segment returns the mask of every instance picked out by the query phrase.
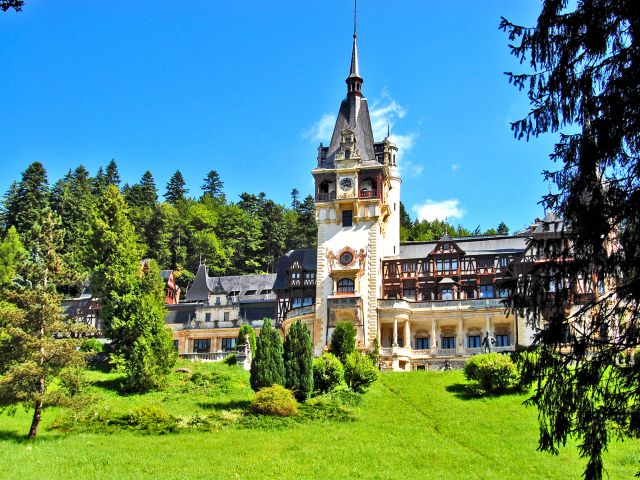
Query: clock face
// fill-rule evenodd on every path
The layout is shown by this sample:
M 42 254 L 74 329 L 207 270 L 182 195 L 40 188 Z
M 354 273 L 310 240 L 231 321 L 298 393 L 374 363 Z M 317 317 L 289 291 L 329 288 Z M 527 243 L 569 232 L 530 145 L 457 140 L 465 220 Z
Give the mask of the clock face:
M 341 264 L 345 265 L 349 265 L 353 262 L 354 258 L 352 253 L 348 251 L 345 251 L 340 255 L 339 260 Z
M 343 191 L 347 191 L 352 189 L 353 183 L 353 179 L 349 177 L 345 177 L 340 180 L 340 186 Z

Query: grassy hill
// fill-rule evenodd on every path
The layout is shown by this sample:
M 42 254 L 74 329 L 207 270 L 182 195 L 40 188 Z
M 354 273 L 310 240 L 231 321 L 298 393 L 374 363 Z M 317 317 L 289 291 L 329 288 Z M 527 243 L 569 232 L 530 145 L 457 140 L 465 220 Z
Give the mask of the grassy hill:
M 558 457 L 536 452 L 537 438 L 536 410 L 521 406 L 525 396 L 507 396 L 482 399 L 467 399 L 462 393 L 463 375 L 459 372 L 386 373 L 358 403 L 348 396 L 338 405 L 325 402 L 315 408 L 303 408 L 299 418 L 283 420 L 257 416 L 247 411 L 252 396 L 246 371 L 220 364 L 187 364 L 196 374 L 174 373 L 166 390 L 145 395 L 120 396 L 117 392 L 118 375 L 91 371 L 87 397 L 67 407 L 53 407 L 45 411 L 41 432 L 36 442 L 23 441 L 31 416 L 20 409 L 14 417 L 0 416 L 0 479 L 152 479 L 165 478 L 188 479 L 328 478 L 475 479 L 497 478 L 520 479 L 580 478 L 583 465 L 572 445 L 563 449 Z M 181 419 L 179 433 L 147 434 L 103 423 L 105 418 L 116 418 L 136 407 L 154 405 Z M 639 468 L 640 441 L 613 442 L 605 459 L 609 479 L 632 478 Z

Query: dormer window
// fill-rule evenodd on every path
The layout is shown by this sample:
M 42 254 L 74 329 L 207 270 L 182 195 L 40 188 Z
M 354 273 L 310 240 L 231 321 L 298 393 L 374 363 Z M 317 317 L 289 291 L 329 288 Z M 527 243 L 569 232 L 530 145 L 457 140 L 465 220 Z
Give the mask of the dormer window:
M 350 159 L 351 157 L 351 151 L 348 149 L 346 149 L 345 152 L 345 159 Z
M 245 295 L 256 295 L 256 290 L 247 290 L 245 293 Z

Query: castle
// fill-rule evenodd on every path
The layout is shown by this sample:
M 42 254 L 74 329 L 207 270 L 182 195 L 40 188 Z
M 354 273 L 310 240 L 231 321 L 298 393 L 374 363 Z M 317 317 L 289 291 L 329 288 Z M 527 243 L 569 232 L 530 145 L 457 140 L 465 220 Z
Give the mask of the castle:
M 318 229 L 317 249 L 292 250 L 281 259 L 275 274 L 228 277 L 208 277 L 206 266 L 201 265 L 183 303 L 170 305 L 166 323 L 172 328 L 176 347 L 182 356 L 212 360 L 220 359 L 234 349 L 239 327 L 245 323 L 260 328 L 264 317 L 273 318 L 284 334 L 295 320 L 303 322 L 311 332 L 315 355 L 320 355 L 330 340 L 333 328 L 340 321 L 350 321 L 356 326 L 358 343 L 361 349 L 372 349 L 379 343 L 382 365 L 393 370 L 440 368 L 444 363 L 459 362 L 480 351 L 482 338 L 488 332 L 496 339 L 495 351 L 509 351 L 531 342 L 532 334 L 522 318 L 507 315 L 501 298 L 506 295 L 501 284 L 529 263 L 540 260 L 539 254 L 528 249 L 528 239 L 558 238 L 561 222 L 551 214 L 519 234 L 458 238 L 445 236 L 434 242 L 400 243 L 400 192 L 402 183 L 397 164 L 398 150 L 388 137 L 376 142 L 373 136 L 367 100 L 362 93 L 363 80 L 358 65 L 357 36 L 354 32 L 346 96 L 341 103 L 328 147 L 320 144 L 312 173 L 315 183 L 315 216 Z

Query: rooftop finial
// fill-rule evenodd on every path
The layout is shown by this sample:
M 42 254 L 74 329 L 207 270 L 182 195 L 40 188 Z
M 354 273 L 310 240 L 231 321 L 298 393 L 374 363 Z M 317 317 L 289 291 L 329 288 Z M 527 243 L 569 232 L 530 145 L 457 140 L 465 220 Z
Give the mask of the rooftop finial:
M 349 76 L 346 81 L 348 85 L 348 93 L 354 93 L 357 95 L 361 95 L 361 86 L 363 81 L 361 76 L 360 76 L 358 63 L 357 40 L 356 20 L 357 16 L 357 0 L 354 0 L 354 23 L 353 44 L 351 61 L 350 72 Z
M 353 37 L 356 38 L 357 36 L 356 22 L 357 16 L 357 0 L 354 0 L 354 30 Z

